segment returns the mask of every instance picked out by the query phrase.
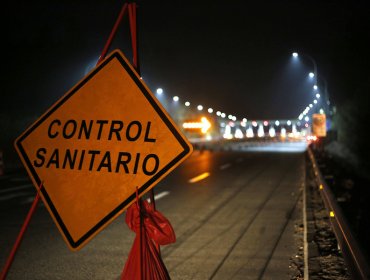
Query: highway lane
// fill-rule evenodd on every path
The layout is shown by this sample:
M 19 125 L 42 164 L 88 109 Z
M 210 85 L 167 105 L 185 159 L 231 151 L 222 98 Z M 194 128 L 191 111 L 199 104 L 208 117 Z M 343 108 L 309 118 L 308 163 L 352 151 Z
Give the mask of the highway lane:
M 295 207 L 299 201 L 304 177 L 304 153 L 263 153 L 195 151 L 191 157 L 155 187 L 155 193 L 160 197 L 157 201 L 157 208 L 171 221 L 177 236 L 177 243 L 162 247 L 162 256 L 172 278 L 177 279 L 289 279 L 289 259 L 294 256 L 297 249 L 294 239 L 294 222 L 301 214 L 299 207 Z M 124 223 L 124 215 L 118 218 L 79 252 L 70 252 L 45 209 L 41 203 L 33 219 L 7 279 L 118 279 L 135 236 Z M 0 242 L 0 265 L 2 265 L 30 204 L 13 199 L 1 202 Z

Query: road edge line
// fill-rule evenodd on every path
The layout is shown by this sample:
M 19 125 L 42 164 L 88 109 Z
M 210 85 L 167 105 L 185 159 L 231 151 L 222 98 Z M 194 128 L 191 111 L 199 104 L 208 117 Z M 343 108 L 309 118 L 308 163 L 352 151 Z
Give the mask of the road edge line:
M 308 280 L 309 279 L 308 266 L 308 252 L 307 233 L 307 217 L 306 210 L 307 212 L 306 203 L 306 190 L 307 186 L 306 181 L 306 176 L 305 176 L 303 184 L 303 222 L 304 228 L 303 239 L 304 263 L 304 280 Z

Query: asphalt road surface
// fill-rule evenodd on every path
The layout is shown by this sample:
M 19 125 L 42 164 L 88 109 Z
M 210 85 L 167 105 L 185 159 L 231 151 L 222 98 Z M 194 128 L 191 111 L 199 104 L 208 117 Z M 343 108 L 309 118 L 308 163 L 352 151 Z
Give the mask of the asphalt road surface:
M 163 213 L 171 222 L 177 237 L 176 243 L 161 247 L 162 257 L 172 279 L 290 279 L 289 263 L 297 250 L 294 238 L 294 222 L 303 215 L 299 206 L 304 178 L 304 153 L 241 152 L 235 151 L 195 151 L 191 157 L 155 187 L 157 209 Z M 70 252 L 45 207 L 40 203 L 27 231 L 6 279 L 119 279 L 121 273 L 135 236 L 124 223 L 124 213 L 78 252 Z M 35 191 L 26 174 L 20 171 L 0 178 L 0 267 L 2 268 L 34 197 Z

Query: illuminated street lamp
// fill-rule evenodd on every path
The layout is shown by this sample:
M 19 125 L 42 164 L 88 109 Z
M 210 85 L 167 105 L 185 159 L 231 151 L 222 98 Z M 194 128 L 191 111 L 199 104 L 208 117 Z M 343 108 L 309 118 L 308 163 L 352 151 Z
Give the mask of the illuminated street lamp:
M 178 102 L 179 101 L 179 97 L 178 96 L 174 96 L 173 99 L 173 101 Z
M 324 83 L 325 88 L 324 91 L 324 95 L 325 105 L 327 113 L 330 113 L 330 102 L 329 95 L 327 87 L 327 83 L 324 77 L 321 74 L 319 78 L 318 76 L 317 63 L 313 57 L 305 53 L 304 52 L 303 56 L 308 58 L 312 63 L 314 68 L 314 72 L 312 73 L 311 71 L 310 75 L 311 77 L 311 73 L 313 74 L 312 78 L 315 78 L 315 82 L 314 89 L 317 90 L 318 88 L 317 84 L 319 79 L 323 81 Z M 297 52 L 294 52 L 292 55 L 294 59 L 298 59 L 299 56 Z
M 203 110 L 203 106 L 202 105 L 198 105 L 197 108 L 200 112 L 201 111 Z
M 163 94 L 163 89 L 161 88 L 157 88 L 156 93 L 159 95 Z
M 186 101 L 185 104 L 186 107 L 189 107 L 190 106 L 190 102 L 188 101 Z
M 303 56 L 309 58 L 312 63 L 314 67 L 314 71 L 313 72 L 310 73 L 310 76 L 312 79 L 314 76 L 315 78 L 315 85 L 317 85 L 317 64 L 315 60 L 309 55 L 307 54 L 303 54 Z M 292 54 L 295 59 L 298 59 L 299 56 L 297 52 L 295 52 Z M 312 77 L 311 76 L 311 74 L 312 73 Z

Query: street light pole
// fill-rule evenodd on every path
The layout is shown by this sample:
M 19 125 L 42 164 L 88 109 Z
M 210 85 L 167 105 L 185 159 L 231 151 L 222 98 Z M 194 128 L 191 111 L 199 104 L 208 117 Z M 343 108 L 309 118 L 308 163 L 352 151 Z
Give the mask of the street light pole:
M 329 116 L 330 112 L 330 107 L 329 94 L 327 88 L 327 82 L 325 78 L 321 75 L 320 74 L 320 78 L 323 82 L 324 80 L 324 109 L 327 115 Z M 316 61 L 311 55 L 305 53 L 301 54 L 305 57 L 306 57 L 312 62 L 314 69 L 314 80 L 316 86 L 318 83 L 319 78 L 318 73 L 318 69 Z M 298 53 L 296 52 L 292 54 L 294 58 L 295 57 L 298 57 Z
M 325 104 L 324 108 L 329 116 L 330 114 L 330 98 L 328 90 L 327 82 L 325 78 L 321 76 L 320 77 L 324 83 L 324 93 L 325 99 L 324 97 L 325 103 Z

